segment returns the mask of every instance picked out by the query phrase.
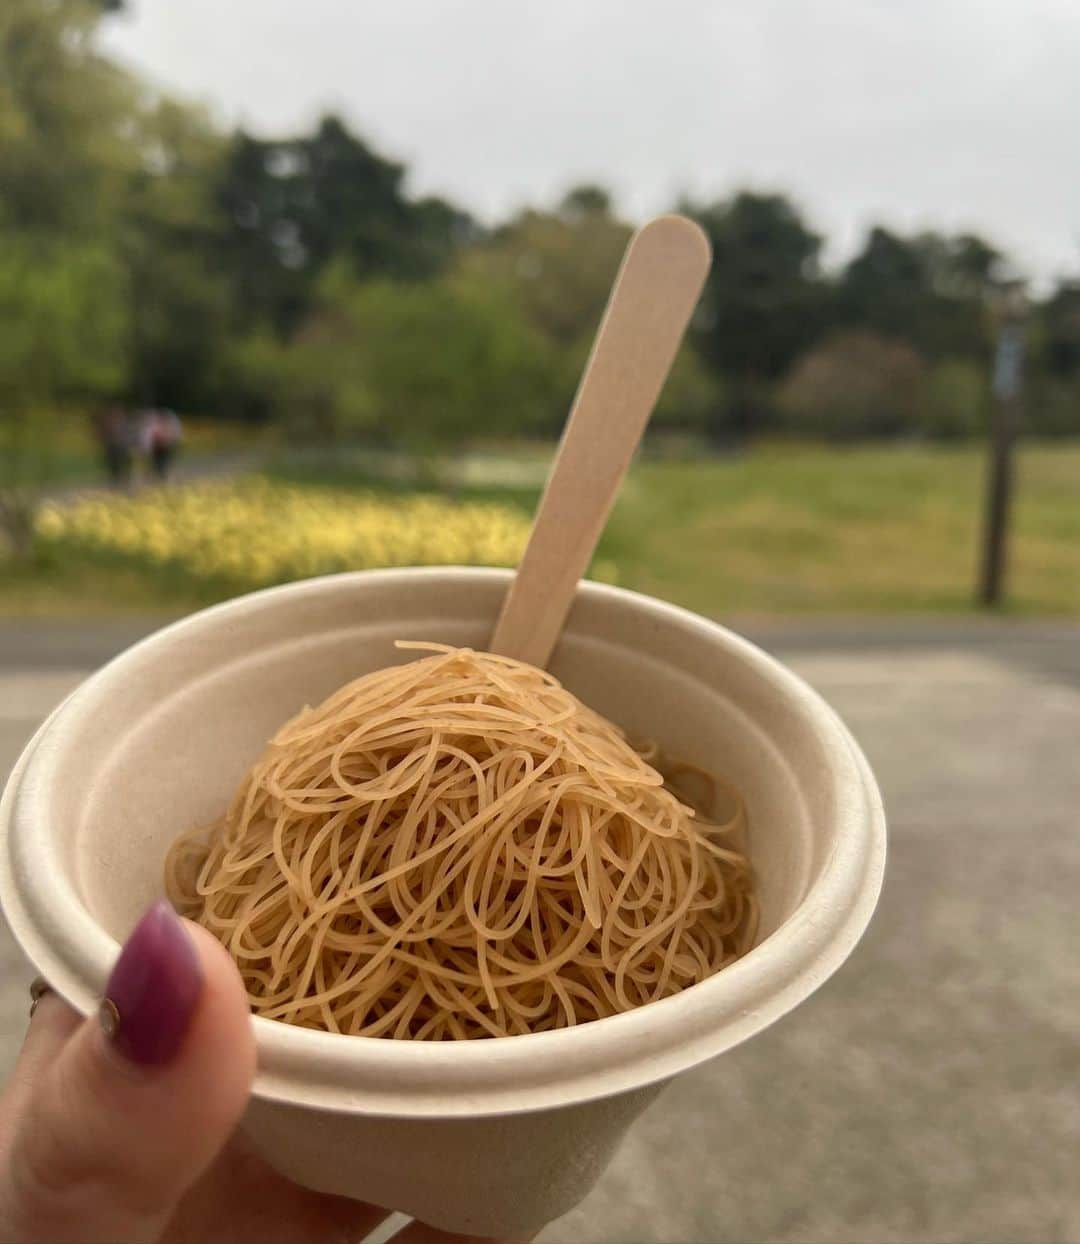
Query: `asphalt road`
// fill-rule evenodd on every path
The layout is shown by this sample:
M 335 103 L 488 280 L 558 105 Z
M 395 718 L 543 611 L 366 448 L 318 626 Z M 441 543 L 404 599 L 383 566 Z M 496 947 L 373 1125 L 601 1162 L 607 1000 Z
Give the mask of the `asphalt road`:
M 1080 1189 L 1075 1172 L 1080 1143 L 1080 916 L 1080 628 L 1065 625 L 853 623 L 742 628 L 805 675 L 845 717 L 878 773 L 890 818 L 890 860 L 884 896 L 869 933 L 847 966 L 812 999 L 759 1038 L 676 1082 L 635 1126 L 608 1173 L 583 1205 L 541 1235 L 545 1244 L 664 1241 L 1003 1242 L 1080 1240 Z M 146 630 L 146 623 L 110 623 L 91 627 L 0 625 L 0 772 L 5 772 L 36 723 L 84 674 Z M 6 933 L 0 939 L 0 1066 L 8 1066 L 25 1023 L 27 970 Z

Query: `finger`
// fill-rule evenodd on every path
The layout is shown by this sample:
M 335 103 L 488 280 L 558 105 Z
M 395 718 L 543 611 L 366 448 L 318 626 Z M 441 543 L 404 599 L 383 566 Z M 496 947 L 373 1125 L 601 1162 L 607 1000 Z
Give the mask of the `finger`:
M 80 1016 L 56 994 L 49 992 L 40 997 L 34 1010 L 24 1043 L 15 1066 L 4 1090 L 0 1111 L 5 1118 L 14 1118 L 19 1110 L 25 1097 L 55 1060 L 81 1022 Z
M 239 975 L 224 949 L 204 931 L 180 921 L 164 902 L 152 905 L 127 942 L 109 979 L 100 1019 L 84 1020 L 40 1077 L 16 1114 L 10 1152 L 0 1179 L 0 1203 L 5 1239 L 136 1242 L 154 1240 L 184 1191 L 201 1175 L 232 1132 L 244 1107 L 254 1069 L 254 1045 L 247 1002 Z M 45 1024 L 40 1040 L 48 1042 L 52 1030 Z

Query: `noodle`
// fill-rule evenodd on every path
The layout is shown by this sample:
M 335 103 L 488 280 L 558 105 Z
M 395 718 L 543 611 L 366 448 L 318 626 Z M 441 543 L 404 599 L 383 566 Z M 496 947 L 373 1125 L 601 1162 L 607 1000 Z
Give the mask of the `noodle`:
M 579 702 L 547 673 L 508 658 L 432 644 L 400 643 L 432 654 L 359 678 L 282 727 L 243 781 L 223 819 L 178 837 L 166 862 L 166 889 L 177 910 L 201 923 L 227 947 L 241 971 L 253 1011 L 264 1017 L 336 1033 L 429 1040 L 515 1035 L 569 1026 L 628 1010 L 687 988 L 731 963 L 752 945 L 758 919 L 749 866 L 738 846 L 745 820 L 739 794 L 692 765 L 670 765 L 666 787 L 655 745 L 632 746 L 618 728 Z M 705 789 L 693 800 L 706 814 L 720 792 L 728 807 L 722 824 L 697 819 L 686 791 Z

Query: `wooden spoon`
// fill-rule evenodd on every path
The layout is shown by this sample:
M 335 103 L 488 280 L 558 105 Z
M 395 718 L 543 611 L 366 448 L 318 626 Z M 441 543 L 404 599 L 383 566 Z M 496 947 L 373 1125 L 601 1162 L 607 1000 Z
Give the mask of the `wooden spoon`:
M 491 640 L 491 650 L 542 667 L 546 666 L 571 606 L 578 582 L 587 568 L 621 482 L 657 400 L 703 286 L 710 262 L 710 247 L 704 232 L 693 222 L 676 214 L 653 219 L 634 234 L 627 248 L 579 386 L 519 569 L 505 600 Z

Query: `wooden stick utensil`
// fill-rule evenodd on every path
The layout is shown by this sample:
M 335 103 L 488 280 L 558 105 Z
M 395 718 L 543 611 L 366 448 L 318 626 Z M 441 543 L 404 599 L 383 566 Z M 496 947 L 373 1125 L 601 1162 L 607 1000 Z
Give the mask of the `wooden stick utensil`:
M 490 643 L 491 650 L 544 668 L 558 639 L 579 582 L 587 568 L 623 478 L 656 403 L 702 289 L 710 261 L 710 246 L 701 227 L 683 216 L 664 215 L 644 225 L 630 240 L 580 383 L 519 569 L 505 600 Z

